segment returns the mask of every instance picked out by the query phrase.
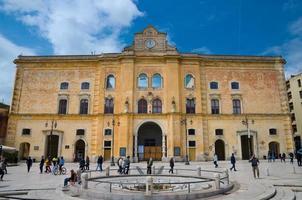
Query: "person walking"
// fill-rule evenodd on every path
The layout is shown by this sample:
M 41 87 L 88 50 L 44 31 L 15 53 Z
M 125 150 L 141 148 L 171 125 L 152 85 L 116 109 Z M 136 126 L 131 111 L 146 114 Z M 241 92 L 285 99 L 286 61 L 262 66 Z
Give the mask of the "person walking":
M 63 157 L 62 155 L 61 158 L 59 160 L 59 171 L 61 175 L 62 173 L 62 167 L 64 166 L 65 162 L 64 158 Z
M 40 174 L 44 173 L 43 172 L 43 168 L 45 161 L 44 156 L 41 156 L 41 160 L 39 166 L 40 170 Z
M 80 158 L 79 167 L 79 168 L 83 173 L 85 170 L 85 162 L 84 158 Z
M 272 159 L 274 163 L 275 161 L 276 156 L 275 152 L 272 152 Z
M 230 168 L 231 172 L 234 168 L 234 171 L 237 171 L 235 166 L 236 160 L 236 159 L 234 155 L 234 153 L 232 153 L 231 160 L 232 167 Z
M 117 164 L 119 168 L 118 171 L 119 174 L 122 174 L 123 172 L 123 158 L 121 157 L 119 157 L 118 161 L 117 159 Z
M 151 170 L 153 163 L 153 161 L 151 157 L 150 157 L 147 163 L 147 174 L 151 174 Z
M 272 153 L 269 149 L 267 156 L 268 163 L 269 162 L 273 161 L 272 160 Z
M 216 152 L 213 157 L 213 162 L 215 166 L 216 169 L 218 166 L 218 158 Z
M 296 155 L 297 162 L 298 166 L 302 166 L 302 162 L 300 161 L 302 161 L 302 157 L 300 153 L 297 152 Z
M 86 170 L 89 170 L 90 160 L 89 156 L 86 156 Z
M 28 173 L 29 173 L 31 167 L 33 162 L 30 156 L 29 156 L 27 160 L 26 161 Z
M 51 160 L 49 156 L 47 159 L 46 157 L 45 163 L 46 167 L 45 168 L 45 173 L 51 173 Z
M 4 156 L 3 159 L 3 170 L 5 173 L 6 175 L 7 173 L 7 160 Z
M 174 166 L 174 159 L 175 158 L 171 157 L 170 162 L 170 168 L 169 173 L 173 173 L 171 174 L 175 173 L 173 172 Z
M 290 163 L 293 164 L 294 156 L 294 155 L 291 151 L 289 154 L 290 159 Z
M 259 163 L 259 159 L 254 156 L 256 155 L 253 155 L 251 159 L 248 161 L 252 163 L 251 164 L 253 172 L 254 178 L 256 178 L 256 174 L 259 179 L 259 166 L 258 168 Z
M 286 161 L 286 154 L 284 152 L 282 155 L 282 159 L 285 164 Z
M 125 158 L 124 167 L 124 174 L 128 174 L 129 173 L 130 163 L 130 156 L 127 156 L 126 160 Z
M 4 164 L 5 166 L 4 162 L 5 162 L 3 158 L 0 162 L 0 173 L 1 177 L 0 175 L 0 180 L 3 181 L 4 173 Z
M 97 163 L 97 165 L 96 172 L 99 168 L 101 172 L 103 171 L 102 166 L 103 162 L 103 158 L 101 154 L 98 158 Z

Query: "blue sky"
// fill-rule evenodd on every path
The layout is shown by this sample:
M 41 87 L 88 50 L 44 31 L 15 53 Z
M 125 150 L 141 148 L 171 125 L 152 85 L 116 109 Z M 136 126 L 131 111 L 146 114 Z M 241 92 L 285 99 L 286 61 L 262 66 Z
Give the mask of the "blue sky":
M 287 60 L 286 71 L 287 76 L 302 71 L 302 0 L 193 0 L 189 1 L 177 0 L 56 0 L 49 1 L 43 0 L 0 0 L 0 100 L 9 103 L 14 79 L 15 67 L 12 62 L 19 54 L 30 55 L 77 54 L 90 54 L 93 50 L 97 53 L 106 52 L 120 52 L 123 47 L 132 43 L 134 33 L 143 30 L 148 24 L 152 24 L 161 31 L 168 33 L 169 42 L 177 47 L 180 52 L 191 52 L 209 54 L 269 55 L 281 55 Z

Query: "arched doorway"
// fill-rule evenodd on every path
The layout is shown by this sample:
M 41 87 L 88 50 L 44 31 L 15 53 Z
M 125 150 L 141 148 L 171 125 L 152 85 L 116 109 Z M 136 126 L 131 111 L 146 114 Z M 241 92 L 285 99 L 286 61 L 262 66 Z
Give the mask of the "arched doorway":
M 269 151 L 273 153 L 274 153 L 275 157 L 276 158 L 277 158 L 280 152 L 280 147 L 278 146 L 280 146 L 278 142 L 270 142 L 269 145 Z
M 216 139 L 215 146 L 215 152 L 218 158 L 218 160 L 225 160 L 225 145 L 223 140 L 218 139 L 217 141 Z
M 75 144 L 75 161 L 78 161 L 85 158 L 85 142 L 81 139 L 79 139 Z
M 26 142 L 22 143 L 21 142 L 19 149 L 19 155 L 20 159 L 27 159 L 29 157 L 30 149 L 30 144 Z
M 241 147 L 242 159 L 245 160 L 249 160 L 254 153 L 253 142 L 253 137 L 251 134 L 249 139 L 248 136 L 249 135 L 242 135 L 241 138 Z
M 143 124 L 139 127 L 138 134 L 138 159 L 141 160 L 148 160 L 150 157 L 154 160 L 161 160 L 162 158 L 162 131 L 160 127 L 160 126 L 153 122 L 147 122 Z
M 46 144 L 47 144 L 46 154 L 47 158 L 49 155 L 51 158 L 59 156 L 58 155 L 59 140 L 59 136 L 57 135 L 47 135 L 47 139 Z

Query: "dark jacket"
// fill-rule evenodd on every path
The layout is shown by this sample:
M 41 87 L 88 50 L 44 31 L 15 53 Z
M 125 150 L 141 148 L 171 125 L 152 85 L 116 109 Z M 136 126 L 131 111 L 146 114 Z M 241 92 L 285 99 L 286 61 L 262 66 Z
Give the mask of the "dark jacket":
M 258 166 L 259 161 L 258 158 L 255 157 L 253 158 L 248 162 L 251 162 L 251 165 L 254 167 Z
M 170 167 L 174 167 L 174 160 L 172 159 L 170 159 Z
M 231 163 L 234 164 L 236 163 L 236 159 L 234 155 L 232 155 L 231 158 Z
M 103 162 L 103 157 L 101 156 L 99 156 L 97 162 L 98 164 L 102 164 Z

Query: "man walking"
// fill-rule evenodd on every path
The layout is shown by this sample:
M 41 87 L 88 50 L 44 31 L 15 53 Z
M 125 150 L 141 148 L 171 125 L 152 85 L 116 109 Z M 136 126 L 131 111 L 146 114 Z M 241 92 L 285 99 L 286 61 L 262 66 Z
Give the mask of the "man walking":
M 151 157 L 150 158 L 147 163 L 147 174 L 151 174 L 151 170 L 153 163 L 153 161 Z
M 43 168 L 45 161 L 44 156 L 42 156 L 41 159 L 39 166 L 40 168 L 40 174 L 44 173 L 43 172 Z
M 254 178 L 256 178 L 256 173 L 258 178 L 259 178 L 259 167 L 258 166 L 259 162 L 258 158 L 254 157 L 256 156 L 254 154 L 251 159 L 248 161 L 251 162 L 252 167 L 253 171 Z
M 170 168 L 169 173 L 172 173 L 173 174 L 174 165 L 174 161 L 173 157 L 171 157 L 170 162 Z
M 30 170 L 30 169 L 32 165 L 32 161 L 33 162 L 30 156 L 29 156 L 26 162 L 27 166 L 28 174 Z
M 237 171 L 235 167 L 236 159 L 234 155 L 234 153 L 232 153 L 231 160 L 232 167 L 230 168 L 231 172 L 234 168 L 234 171 Z
M 97 163 L 97 165 L 96 172 L 98 169 L 99 168 L 101 172 L 103 171 L 102 166 L 103 162 L 103 158 L 101 154 L 98 158 Z
M 129 173 L 130 163 L 130 156 L 127 156 L 126 160 L 125 158 L 124 167 L 124 174 L 128 174 Z
M 4 161 L 5 163 L 4 159 L 2 159 L 0 165 L 0 180 L 3 181 L 4 171 L 4 166 L 5 165 Z

